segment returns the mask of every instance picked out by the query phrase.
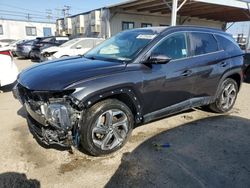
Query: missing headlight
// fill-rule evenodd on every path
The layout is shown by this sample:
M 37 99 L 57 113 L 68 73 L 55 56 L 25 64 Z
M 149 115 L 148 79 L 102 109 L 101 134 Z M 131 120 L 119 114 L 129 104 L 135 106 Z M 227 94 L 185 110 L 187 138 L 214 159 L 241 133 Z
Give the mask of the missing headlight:
M 63 128 L 61 129 L 66 129 L 71 128 L 72 124 L 71 126 L 70 112 L 66 105 L 60 104 L 54 103 L 56 104 L 49 104 L 45 112 L 45 117 L 48 122 L 52 125 L 56 127 Z

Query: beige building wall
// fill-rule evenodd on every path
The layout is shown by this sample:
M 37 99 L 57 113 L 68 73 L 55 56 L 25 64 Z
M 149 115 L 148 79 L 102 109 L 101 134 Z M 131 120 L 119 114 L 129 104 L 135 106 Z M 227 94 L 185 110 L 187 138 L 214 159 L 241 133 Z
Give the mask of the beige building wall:
M 0 34 L 0 39 L 33 39 L 37 37 L 44 37 L 43 28 L 51 28 L 52 35 L 55 35 L 56 28 L 56 24 L 48 23 L 37 22 L 25 21 L 12 20 L 4 19 L 0 19 L 0 25 L 2 25 L 3 30 L 3 34 Z M 26 27 L 35 27 L 36 29 L 36 35 L 32 36 L 28 36 L 26 32 Z
M 141 27 L 141 24 L 144 23 L 152 24 L 152 26 L 170 25 L 171 21 L 171 17 L 170 15 L 166 16 L 159 16 L 155 15 L 155 16 L 143 14 L 131 13 L 115 13 L 115 14 L 111 19 L 110 23 L 111 27 L 111 34 L 112 36 L 116 34 L 121 31 L 122 31 L 122 22 L 134 22 L 135 24 L 135 28 L 137 28 Z M 195 18 L 188 18 L 183 25 L 196 25 L 210 27 L 216 28 L 220 28 L 221 29 L 224 23 L 222 22 L 208 20 Z M 179 17 L 178 20 L 180 19 Z

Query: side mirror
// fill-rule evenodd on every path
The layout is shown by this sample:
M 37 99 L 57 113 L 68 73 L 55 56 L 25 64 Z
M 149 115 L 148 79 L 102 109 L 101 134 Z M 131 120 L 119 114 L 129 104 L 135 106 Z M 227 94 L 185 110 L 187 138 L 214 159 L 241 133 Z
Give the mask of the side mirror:
M 148 59 L 147 62 L 153 64 L 164 64 L 168 63 L 171 59 L 171 58 L 163 54 L 151 54 Z
M 83 47 L 81 45 L 77 45 L 76 48 L 77 49 L 81 49 Z

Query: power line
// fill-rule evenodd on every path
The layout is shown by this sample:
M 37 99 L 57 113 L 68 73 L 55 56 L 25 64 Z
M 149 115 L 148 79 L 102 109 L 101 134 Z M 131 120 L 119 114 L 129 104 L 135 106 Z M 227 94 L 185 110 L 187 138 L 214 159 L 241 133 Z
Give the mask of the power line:
M 30 11 L 34 12 L 33 11 L 40 13 L 44 13 L 45 12 L 34 10 L 28 9 L 20 7 L 7 4 L 3 3 L 0 3 L 0 5 L 6 6 L 9 7 L 18 9 L 23 10 Z
M 36 13 L 34 14 L 40 13 L 42 13 L 38 15 L 44 14 L 43 15 L 47 14 L 46 13 L 46 12 L 39 11 L 37 10 L 33 10 L 21 7 L 11 5 L 3 3 L 0 3 L 0 7 L 1 5 L 4 6 L 9 7 L 21 10 L 26 11 L 28 11 L 32 13 L 32 14 Z M 55 15 L 54 15 L 51 11 L 51 15 L 57 16 Z
M 32 18 L 30 14 L 24 15 L 13 14 L 5 13 L 0 13 L 0 15 L 5 16 L 10 16 L 25 18 L 29 20 L 34 19 L 43 19 L 47 20 L 47 18 L 46 17 L 42 17 L 32 16 Z
M 12 13 L 17 14 L 24 15 L 22 14 L 27 15 L 28 14 L 36 16 L 44 16 L 45 17 L 49 15 L 43 14 L 37 14 L 26 12 L 13 11 L 5 10 L 0 10 L 0 12 Z M 50 15 L 51 17 L 49 18 L 53 18 L 50 13 Z

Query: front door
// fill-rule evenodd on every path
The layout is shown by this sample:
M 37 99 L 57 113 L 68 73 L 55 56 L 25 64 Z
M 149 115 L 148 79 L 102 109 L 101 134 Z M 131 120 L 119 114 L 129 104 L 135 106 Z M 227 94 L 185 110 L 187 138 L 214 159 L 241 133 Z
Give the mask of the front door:
M 179 110 L 190 105 L 189 100 L 193 95 L 192 91 L 193 91 L 194 74 L 190 71 L 190 67 L 192 59 L 189 56 L 188 44 L 187 37 L 186 33 L 181 32 L 179 33 L 173 34 L 160 41 L 160 43 L 156 45 L 150 53 L 151 54 L 163 54 L 171 58 L 172 60 L 165 64 L 151 64 L 149 68 L 145 71 L 144 82 L 144 102 L 146 103 L 145 108 L 145 113 L 148 113 L 163 109 L 171 106 Z

